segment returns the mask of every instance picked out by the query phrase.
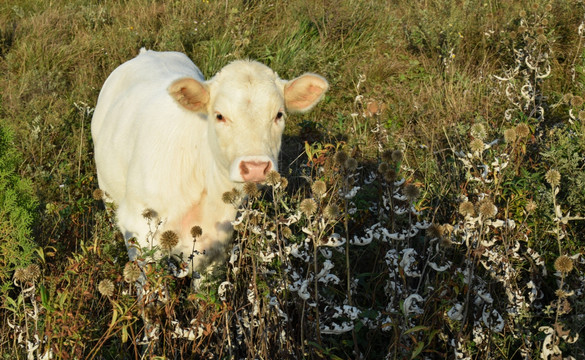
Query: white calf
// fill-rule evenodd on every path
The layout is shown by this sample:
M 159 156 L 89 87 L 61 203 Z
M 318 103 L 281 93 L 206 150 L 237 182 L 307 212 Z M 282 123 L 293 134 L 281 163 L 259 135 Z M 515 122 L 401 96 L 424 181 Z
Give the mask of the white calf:
M 162 225 L 154 236 L 154 245 L 158 244 L 162 231 L 173 230 L 179 237 L 179 243 L 172 251 L 186 260 L 195 251 L 206 252 L 206 256 L 196 256 L 190 265 L 200 269 L 221 257 L 232 234 L 231 224 L 236 214 L 234 207 L 222 202 L 222 194 L 245 182 L 263 182 L 268 171 L 276 169 L 284 125 L 285 111 L 298 112 L 308 111 L 321 99 L 328 88 L 326 80 L 316 74 L 305 74 L 291 81 L 282 80 L 269 68 L 255 61 L 234 61 L 206 82 L 199 69 L 183 54 L 175 52 L 155 52 L 142 49 L 138 56 L 116 68 L 106 81 L 99 96 L 92 122 L 92 129 L 99 186 L 117 206 L 117 223 L 126 240 L 134 238 L 142 248 L 148 246 L 149 227 L 142 214 L 145 209 L 154 209 L 162 221 Z M 202 228 L 203 234 L 194 244 L 190 231 L 195 224 Z M 137 249 L 129 246 L 130 259 L 137 258 Z

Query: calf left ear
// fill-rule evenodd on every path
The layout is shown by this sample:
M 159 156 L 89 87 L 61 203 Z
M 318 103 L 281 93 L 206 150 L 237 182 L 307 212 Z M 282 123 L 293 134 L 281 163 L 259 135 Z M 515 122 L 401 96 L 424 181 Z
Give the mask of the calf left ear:
M 322 77 L 315 74 L 308 73 L 285 83 L 284 92 L 285 105 L 287 109 L 292 112 L 304 112 L 308 111 L 316 105 L 323 97 L 329 86 L 327 81 Z
M 209 101 L 209 89 L 206 85 L 192 78 L 183 78 L 173 82 L 168 89 L 169 94 L 183 107 L 189 110 L 197 112 L 205 112 Z

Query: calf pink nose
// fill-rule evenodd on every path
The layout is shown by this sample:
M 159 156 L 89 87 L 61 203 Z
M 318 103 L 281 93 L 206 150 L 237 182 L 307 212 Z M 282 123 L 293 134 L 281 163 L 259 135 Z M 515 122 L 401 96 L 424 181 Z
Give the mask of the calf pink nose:
M 249 182 L 260 182 L 265 180 L 266 174 L 270 171 L 272 167 L 271 162 L 267 161 L 266 162 L 252 161 L 241 161 L 239 167 L 241 175 L 244 181 Z

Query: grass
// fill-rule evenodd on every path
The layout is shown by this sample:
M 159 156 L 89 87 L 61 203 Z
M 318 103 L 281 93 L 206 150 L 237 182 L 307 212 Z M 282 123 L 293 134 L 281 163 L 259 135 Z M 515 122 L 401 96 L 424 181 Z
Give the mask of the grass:
M 12 135 L 10 154 L 19 153 L 20 160 L 0 172 L 11 174 L 10 183 L 31 184 L 33 221 L 16 224 L 1 211 L 0 228 L 24 234 L 19 270 L 2 269 L 2 294 L 0 352 L 5 359 L 42 358 L 48 354 L 59 359 L 203 358 L 477 358 L 493 359 L 584 357 L 583 327 L 585 178 L 584 5 L 570 1 L 403 1 L 327 0 L 319 2 L 217 1 L 167 2 L 136 0 L 121 2 L 5 0 L 0 7 L 0 126 Z M 308 115 L 288 117 L 281 159 L 282 178 L 244 200 L 229 260 L 198 293 L 192 291 L 189 279 L 172 277 L 166 259 L 148 268 L 150 290 L 167 289 L 167 299 L 146 306 L 146 315 L 159 329 L 159 340 L 143 344 L 142 305 L 128 276 L 126 250 L 107 210 L 91 196 L 97 187 L 89 126 L 100 87 L 111 71 L 143 48 L 186 52 L 208 78 L 235 58 L 258 59 L 289 79 L 309 70 L 327 77 L 332 87 L 324 101 Z M 19 252 L 9 241 L 19 237 L 2 237 L 0 247 Z

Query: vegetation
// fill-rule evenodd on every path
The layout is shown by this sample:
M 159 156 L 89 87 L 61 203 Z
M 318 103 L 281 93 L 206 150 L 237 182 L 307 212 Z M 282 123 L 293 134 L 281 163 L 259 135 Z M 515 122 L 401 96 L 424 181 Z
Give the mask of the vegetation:
M 133 0 L 116 2 L 8 0 L 0 3 L 0 235 L 1 318 L 0 353 L 6 359 L 260 358 L 395 359 L 536 359 L 585 358 L 583 331 L 585 279 L 584 234 L 585 228 L 585 5 L 579 1 L 405 1 L 328 0 L 320 1 L 174 1 Z M 227 262 L 194 291 L 189 277 L 176 278 L 166 249 L 143 249 L 145 258 L 160 250 L 164 256 L 144 268 L 145 295 L 137 299 L 135 279 L 143 273 L 128 257 L 109 210 L 92 196 L 97 187 L 89 126 L 100 87 L 112 69 L 136 55 L 141 47 L 185 52 L 209 78 L 232 59 L 257 58 L 287 79 L 309 70 L 324 75 L 332 85 L 326 99 L 311 114 L 288 116 L 279 175 L 274 172 L 264 188 L 248 185 L 223 197 L 227 202 L 243 198 Z

